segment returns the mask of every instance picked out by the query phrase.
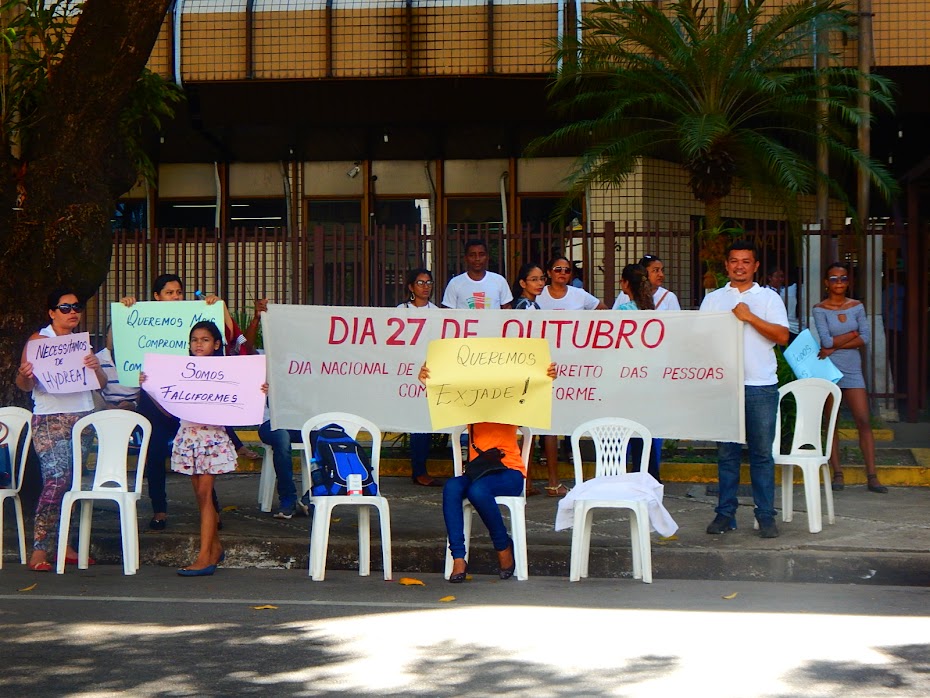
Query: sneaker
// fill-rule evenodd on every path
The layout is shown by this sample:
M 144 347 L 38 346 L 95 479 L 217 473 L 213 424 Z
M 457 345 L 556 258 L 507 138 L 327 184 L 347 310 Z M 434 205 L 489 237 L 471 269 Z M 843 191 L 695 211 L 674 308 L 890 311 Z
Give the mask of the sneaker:
M 737 529 L 736 521 L 734 517 L 717 514 L 714 520 L 707 526 L 706 531 L 709 534 L 722 534 L 727 531 Z
M 774 519 L 765 519 L 759 521 L 759 534 L 761 538 L 775 538 L 779 537 L 779 532 L 776 523 Z
M 290 520 L 295 515 L 296 509 L 296 500 L 286 501 L 287 500 L 281 502 L 279 509 L 279 511 L 272 516 L 277 519 Z

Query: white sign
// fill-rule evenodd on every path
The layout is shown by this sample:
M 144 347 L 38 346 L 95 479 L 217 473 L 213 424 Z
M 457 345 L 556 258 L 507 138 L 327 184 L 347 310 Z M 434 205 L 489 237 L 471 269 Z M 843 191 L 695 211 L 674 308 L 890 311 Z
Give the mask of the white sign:
M 146 380 L 141 386 L 164 410 L 181 419 L 201 424 L 232 426 L 247 426 L 259 424 L 263 421 L 265 397 L 261 387 L 265 382 L 265 356 L 199 357 L 146 354 L 143 361 Z
M 744 442 L 742 326 L 732 313 L 583 311 L 438 310 L 426 313 L 404 309 L 274 305 L 263 316 L 263 333 L 269 376 L 272 428 L 300 429 L 307 418 L 323 412 L 344 411 L 364 416 L 386 431 L 431 432 L 425 392 L 417 377 L 431 339 L 459 337 L 525 337 L 546 339 L 559 374 L 553 386 L 552 427 L 537 433 L 570 434 L 577 425 L 590 419 L 609 416 L 626 417 L 646 425 L 657 437 Z
M 88 369 L 84 364 L 84 358 L 93 352 L 87 332 L 69 334 L 50 338 L 42 338 L 29 341 L 27 345 L 27 360 L 33 364 L 33 375 L 47 393 L 71 393 L 99 389 L 100 385 L 95 371 Z

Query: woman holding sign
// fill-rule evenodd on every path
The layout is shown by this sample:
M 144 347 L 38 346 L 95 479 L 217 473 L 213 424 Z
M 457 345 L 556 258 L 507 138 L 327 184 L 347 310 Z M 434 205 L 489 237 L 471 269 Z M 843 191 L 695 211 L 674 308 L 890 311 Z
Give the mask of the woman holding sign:
M 453 565 L 449 579 L 449 583 L 463 583 L 467 576 L 467 567 L 462 502 L 467 498 L 474 507 L 487 528 L 499 561 L 499 577 L 506 580 L 513 576 L 515 569 L 514 549 L 496 501 L 495 496 L 518 496 L 523 490 L 527 473 L 516 438 L 517 426 L 487 422 L 469 425 L 469 464 L 474 463 L 480 456 L 494 460 L 493 466 L 479 475 L 464 474 L 447 480 L 443 489 L 443 513 Z M 429 370 L 425 364 L 420 368 L 419 379 L 424 386 L 429 377 Z M 552 380 L 556 378 L 555 363 L 550 363 L 547 374 Z
M 844 376 L 837 384 L 842 391 L 843 399 L 851 410 L 859 435 L 859 443 L 866 465 L 868 491 L 886 494 L 888 490 L 878 479 L 875 463 L 874 439 L 871 427 L 866 388 L 862 372 L 862 360 L 859 349 L 868 344 L 870 337 L 869 325 L 863 304 L 859 301 L 847 297 L 849 286 L 849 268 L 845 263 L 835 262 L 827 268 L 824 280 L 827 298 L 813 308 L 813 315 L 822 349 L 819 354 L 820 359 L 829 357 Z M 832 488 L 837 492 L 845 487 L 842 467 L 839 461 L 838 437 L 835 432 L 831 460 L 833 472 Z
M 48 393 L 33 373 L 33 365 L 24 349 L 15 382 L 22 391 L 31 391 L 34 403 L 32 422 L 33 444 L 38 456 L 43 486 L 37 505 L 34 526 L 34 549 L 27 567 L 34 571 L 45 572 L 53 570 L 47 551 L 56 549 L 62 498 L 72 482 L 72 429 L 75 423 L 94 409 L 91 390 L 68 393 Z M 32 335 L 30 341 L 72 334 L 80 322 L 84 304 L 72 290 L 62 289 L 48 294 L 47 305 L 50 324 Z M 96 373 L 100 385 L 106 385 L 107 379 L 93 350 L 89 349 L 83 360 L 83 365 Z M 78 554 L 70 545 L 67 549 L 67 562 L 76 564 Z M 82 436 L 82 446 L 88 450 L 92 434 L 86 430 Z

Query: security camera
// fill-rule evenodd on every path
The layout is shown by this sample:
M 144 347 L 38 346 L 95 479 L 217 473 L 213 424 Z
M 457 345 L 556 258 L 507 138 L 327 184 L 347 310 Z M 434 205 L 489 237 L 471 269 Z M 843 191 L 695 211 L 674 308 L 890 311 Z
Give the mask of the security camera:
M 349 178 L 353 178 L 357 177 L 360 172 L 359 162 L 355 162 L 352 168 L 351 168 L 345 173 Z

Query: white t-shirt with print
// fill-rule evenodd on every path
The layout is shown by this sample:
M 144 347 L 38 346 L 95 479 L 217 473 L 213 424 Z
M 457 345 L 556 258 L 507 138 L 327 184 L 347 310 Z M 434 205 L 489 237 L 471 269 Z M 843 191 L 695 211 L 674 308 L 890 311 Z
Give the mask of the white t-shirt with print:
M 499 274 L 487 271 L 480 281 L 473 280 L 466 272 L 452 278 L 447 285 L 442 301 L 443 306 L 454 309 L 498 309 L 512 301 L 512 293 L 505 279 Z

